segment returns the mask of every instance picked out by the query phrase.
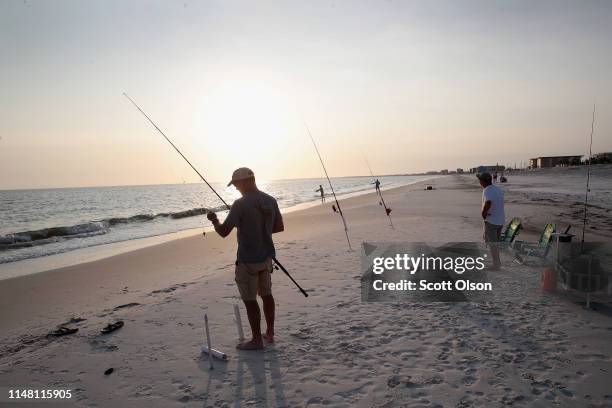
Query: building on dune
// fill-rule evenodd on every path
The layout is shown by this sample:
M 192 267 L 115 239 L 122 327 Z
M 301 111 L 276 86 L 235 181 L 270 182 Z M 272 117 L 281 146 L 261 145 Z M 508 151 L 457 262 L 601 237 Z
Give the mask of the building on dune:
M 543 156 L 529 159 L 529 166 L 531 169 L 540 168 L 548 168 L 561 166 L 562 167 L 566 166 L 581 165 L 581 155 L 568 155 L 564 156 Z

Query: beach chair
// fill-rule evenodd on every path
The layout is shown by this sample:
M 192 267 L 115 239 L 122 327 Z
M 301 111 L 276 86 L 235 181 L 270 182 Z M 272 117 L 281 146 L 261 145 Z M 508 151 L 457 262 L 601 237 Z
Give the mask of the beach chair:
M 504 243 L 512 243 L 519 234 L 522 228 L 522 224 L 520 218 L 514 217 L 508 224 L 506 228 L 500 237 L 500 241 Z
M 528 243 L 521 241 L 515 241 L 513 244 L 514 254 L 517 262 L 524 264 L 526 263 L 526 258 L 531 258 L 543 260 L 546 258 L 551 247 L 553 235 L 556 229 L 556 225 L 553 223 L 548 223 L 545 227 L 537 243 Z

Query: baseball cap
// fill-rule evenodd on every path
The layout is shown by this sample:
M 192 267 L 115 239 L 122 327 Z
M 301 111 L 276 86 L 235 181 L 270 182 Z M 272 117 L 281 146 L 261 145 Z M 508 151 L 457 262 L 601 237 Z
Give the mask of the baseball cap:
M 492 178 L 491 174 L 487 172 L 482 172 L 484 173 L 478 173 L 476 176 L 478 179 L 486 182 L 491 183 L 492 182 Z
M 237 169 L 233 172 L 231 181 L 226 185 L 228 186 L 232 185 L 235 181 L 242 180 L 254 177 L 254 175 L 253 171 L 248 168 L 244 167 L 242 167 Z

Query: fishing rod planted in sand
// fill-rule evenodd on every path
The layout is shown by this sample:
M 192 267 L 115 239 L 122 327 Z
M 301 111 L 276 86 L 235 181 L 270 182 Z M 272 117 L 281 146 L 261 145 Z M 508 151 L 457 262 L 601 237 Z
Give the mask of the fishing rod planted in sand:
M 362 153 L 365 162 L 373 179 L 376 186 L 376 190 L 381 200 L 379 204 L 383 206 L 385 213 L 389 219 L 390 223 L 390 225 L 394 230 L 394 228 L 390 214 L 392 210 L 386 206 L 386 204 L 382 195 L 382 193 L 379 187 L 379 183 L 378 179 L 374 176 L 373 172 L 365 155 L 365 154 Z
M 142 114 L 166 140 L 176 151 L 189 165 L 196 173 L 202 180 L 212 191 L 229 211 L 231 207 L 229 205 L 217 192 L 207 181 L 199 171 L 191 163 L 176 146 L 164 133 L 152 120 L 136 103 L 132 98 L 131 98 L 124 92 L 123 94 Z M 271 257 L 276 266 L 282 270 L 296 286 L 305 297 L 308 297 L 308 293 L 299 285 L 289 273 L 286 269 L 275 257 Z
M 582 233 L 581 244 L 581 252 L 584 252 L 585 232 L 587 221 L 587 217 L 588 197 L 590 190 L 590 177 L 592 157 L 592 149 L 594 128 L 595 114 L 595 103 L 593 107 L 592 119 L 592 123 L 590 136 L 589 153 L 588 163 L 587 170 L 587 176 L 585 197 L 584 204 L 584 212 Z
M 312 142 L 318 156 L 329 184 L 331 190 L 335 201 L 335 206 L 331 205 L 335 213 L 337 207 L 337 211 L 341 217 L 343 224 L 345 233 L 349 248 L 352 252 L 352 247 L 350 241 L 348 233 L 348 227 L 335 193 L 333 186 L 329 177 L 327 171 L 314 139 L 306 123 L 304 123 L 305 127 L 310 138 Z

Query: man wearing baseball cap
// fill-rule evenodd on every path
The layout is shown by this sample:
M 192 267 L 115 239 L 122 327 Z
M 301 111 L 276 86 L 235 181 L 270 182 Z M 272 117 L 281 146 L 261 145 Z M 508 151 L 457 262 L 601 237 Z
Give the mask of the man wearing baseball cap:
M 250 341 L 238 344 L 237 348 L 247 350 L 259 350 L 264 348 L 263 339 L 272 344 L 274 340 L 274 323 L 275 305 L 271 290 L 272 259 L 275 255 L 275 249 L 271 234 L 284 231 L 283 220 L 277 203 L 275 199 L 257 188 L 253 171 L 245 167 L 234 170 L 228 186 L 233 185 L 243 195 L 232 204 L 229 214 L 223 223 L 219 222 L 215 213 L 208 213 L 207 217 L 212 222 L 216 232 L 222 237 L 226 237 L 236 226 L 238 246 L 235 273 L 235 280 L 242 299 L 245 305 L 253 337 Z M 267 325 L 266 333 L 262 335 L 260 326 L 261 314 L 257 298 L 257 293 L 262 298 L 264 314 Z
M 476 174 L 483 189 L 481 215 L 484 221 L 484 229 L 483 236 L 486 243 L 490 246 L 493 263 L 493 270 L 499 270 L 501 266 L 499 250 L 499 244 L 505 216 L 504 211 L 504 195 L 502 190 L 498 187 L 492 184 L 492 178 L 491 174 L 487 172 Z

